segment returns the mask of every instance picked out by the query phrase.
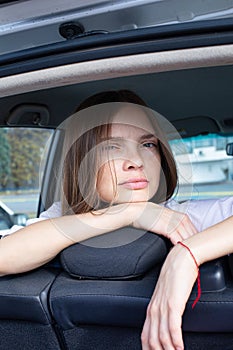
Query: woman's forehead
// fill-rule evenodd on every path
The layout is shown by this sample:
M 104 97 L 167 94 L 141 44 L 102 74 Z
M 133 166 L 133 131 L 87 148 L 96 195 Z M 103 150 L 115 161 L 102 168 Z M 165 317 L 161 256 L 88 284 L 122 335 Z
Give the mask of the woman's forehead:
M 141 129 L 144 133 L 146 132 L 147 133 L 154 134 L 155 132 L 151 122 L 143 109 L 137 106 L 131 105 L 122 108 L 115 114 L 111 123 L 112 123 L 112 133 L 116 130 L 120 128 L 120 129 L 124 130 L 124 127 L 128 129 L 129 130 L 133 130 L 134 128 Z
M 115 123 L 111 125 L 111 129 L 110 138 L 116 140 L 125 140 L 123 141 L 130 140 L 139 141 L 143 139 L 149 139 L 156 138 L 155 132 L 152 130 L 146 130 L 129 124 Z

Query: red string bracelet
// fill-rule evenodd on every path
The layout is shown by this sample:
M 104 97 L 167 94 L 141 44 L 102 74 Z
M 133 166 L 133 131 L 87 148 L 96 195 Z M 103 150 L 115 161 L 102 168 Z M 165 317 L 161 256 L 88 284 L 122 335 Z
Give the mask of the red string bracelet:
M 187 249 L 192 257 L 194 261 L 197 268 L 198 274 L 197 278 L 197 282 L 198 294 L 192 305 L 192 309 L 193 309 L 199 300 L 201 296 L 201 289 L 200 276 L 200 272 L 199 267 L 195 258 L 192 252 L 189 247 L 184 244 L 184 243 L 180 241 L 176 242 L 181 245 Z

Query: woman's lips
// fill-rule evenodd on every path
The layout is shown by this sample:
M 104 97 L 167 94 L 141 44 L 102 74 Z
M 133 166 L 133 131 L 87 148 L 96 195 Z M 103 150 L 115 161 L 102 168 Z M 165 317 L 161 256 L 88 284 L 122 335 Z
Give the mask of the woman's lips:
M 135 190 L 143 189 L 147 187 L 148 185 L 148 180 L 141 178 L 143 179 L 130 179 L 119 184 L 122 186 L 128 189 Z

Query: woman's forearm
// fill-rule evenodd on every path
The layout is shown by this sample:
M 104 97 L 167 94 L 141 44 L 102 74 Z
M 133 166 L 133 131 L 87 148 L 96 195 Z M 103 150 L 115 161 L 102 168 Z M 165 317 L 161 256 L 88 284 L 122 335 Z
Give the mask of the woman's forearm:
M 0 275 L 3 275 L 24 272 L 38 267 L 46 263 L 52 259 L 62 250 L 75 243 L 118 229 L 131 223 L 131 216 L 132 208 L 129 206 L 121 206 L 119 205 L 100 212 L 66 216 L 41 221 L 26 227 L 0 240 Z
M 189 246 L 195 257 L 199 265 L 203 263 L 217 258 L 233 252 L 233 216 L 225 220 L 185 240 L 185 244 Z
M 0 241 L 0 275 L 22 272 L 30 270 L 40 266 L 54 258 L 60 251 L 71 245 L 120 228 L 131 225 L 135 227 L 146 231 L 150 230 L 155 233 L 161 234 L 175 242 L 186 238 L 195 233 L 195 229 L 190 221 L 185 215 L 152 203 L 144 202 L 126 203 L 114 206 L 91 213 L 67 216 L 41 221 L 24 228 Z

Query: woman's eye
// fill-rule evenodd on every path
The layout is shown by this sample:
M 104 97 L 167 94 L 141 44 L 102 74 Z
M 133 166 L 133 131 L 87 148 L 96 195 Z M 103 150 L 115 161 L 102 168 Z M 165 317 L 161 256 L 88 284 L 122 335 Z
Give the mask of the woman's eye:
M 104 150 L 107 151 L 111 151 L 119 149 L 119 146 L 112 144 L 108 144 L 104 146 Z
M 107 148 L 107 150 L 116 150 L 117 148 L 117 146 L 113 145 L 108 145 Z
M 145 142 L 144 144 L 143 142 L 143 147 L 150 148 L 157 148 L 157 143 L 151 142 Z

